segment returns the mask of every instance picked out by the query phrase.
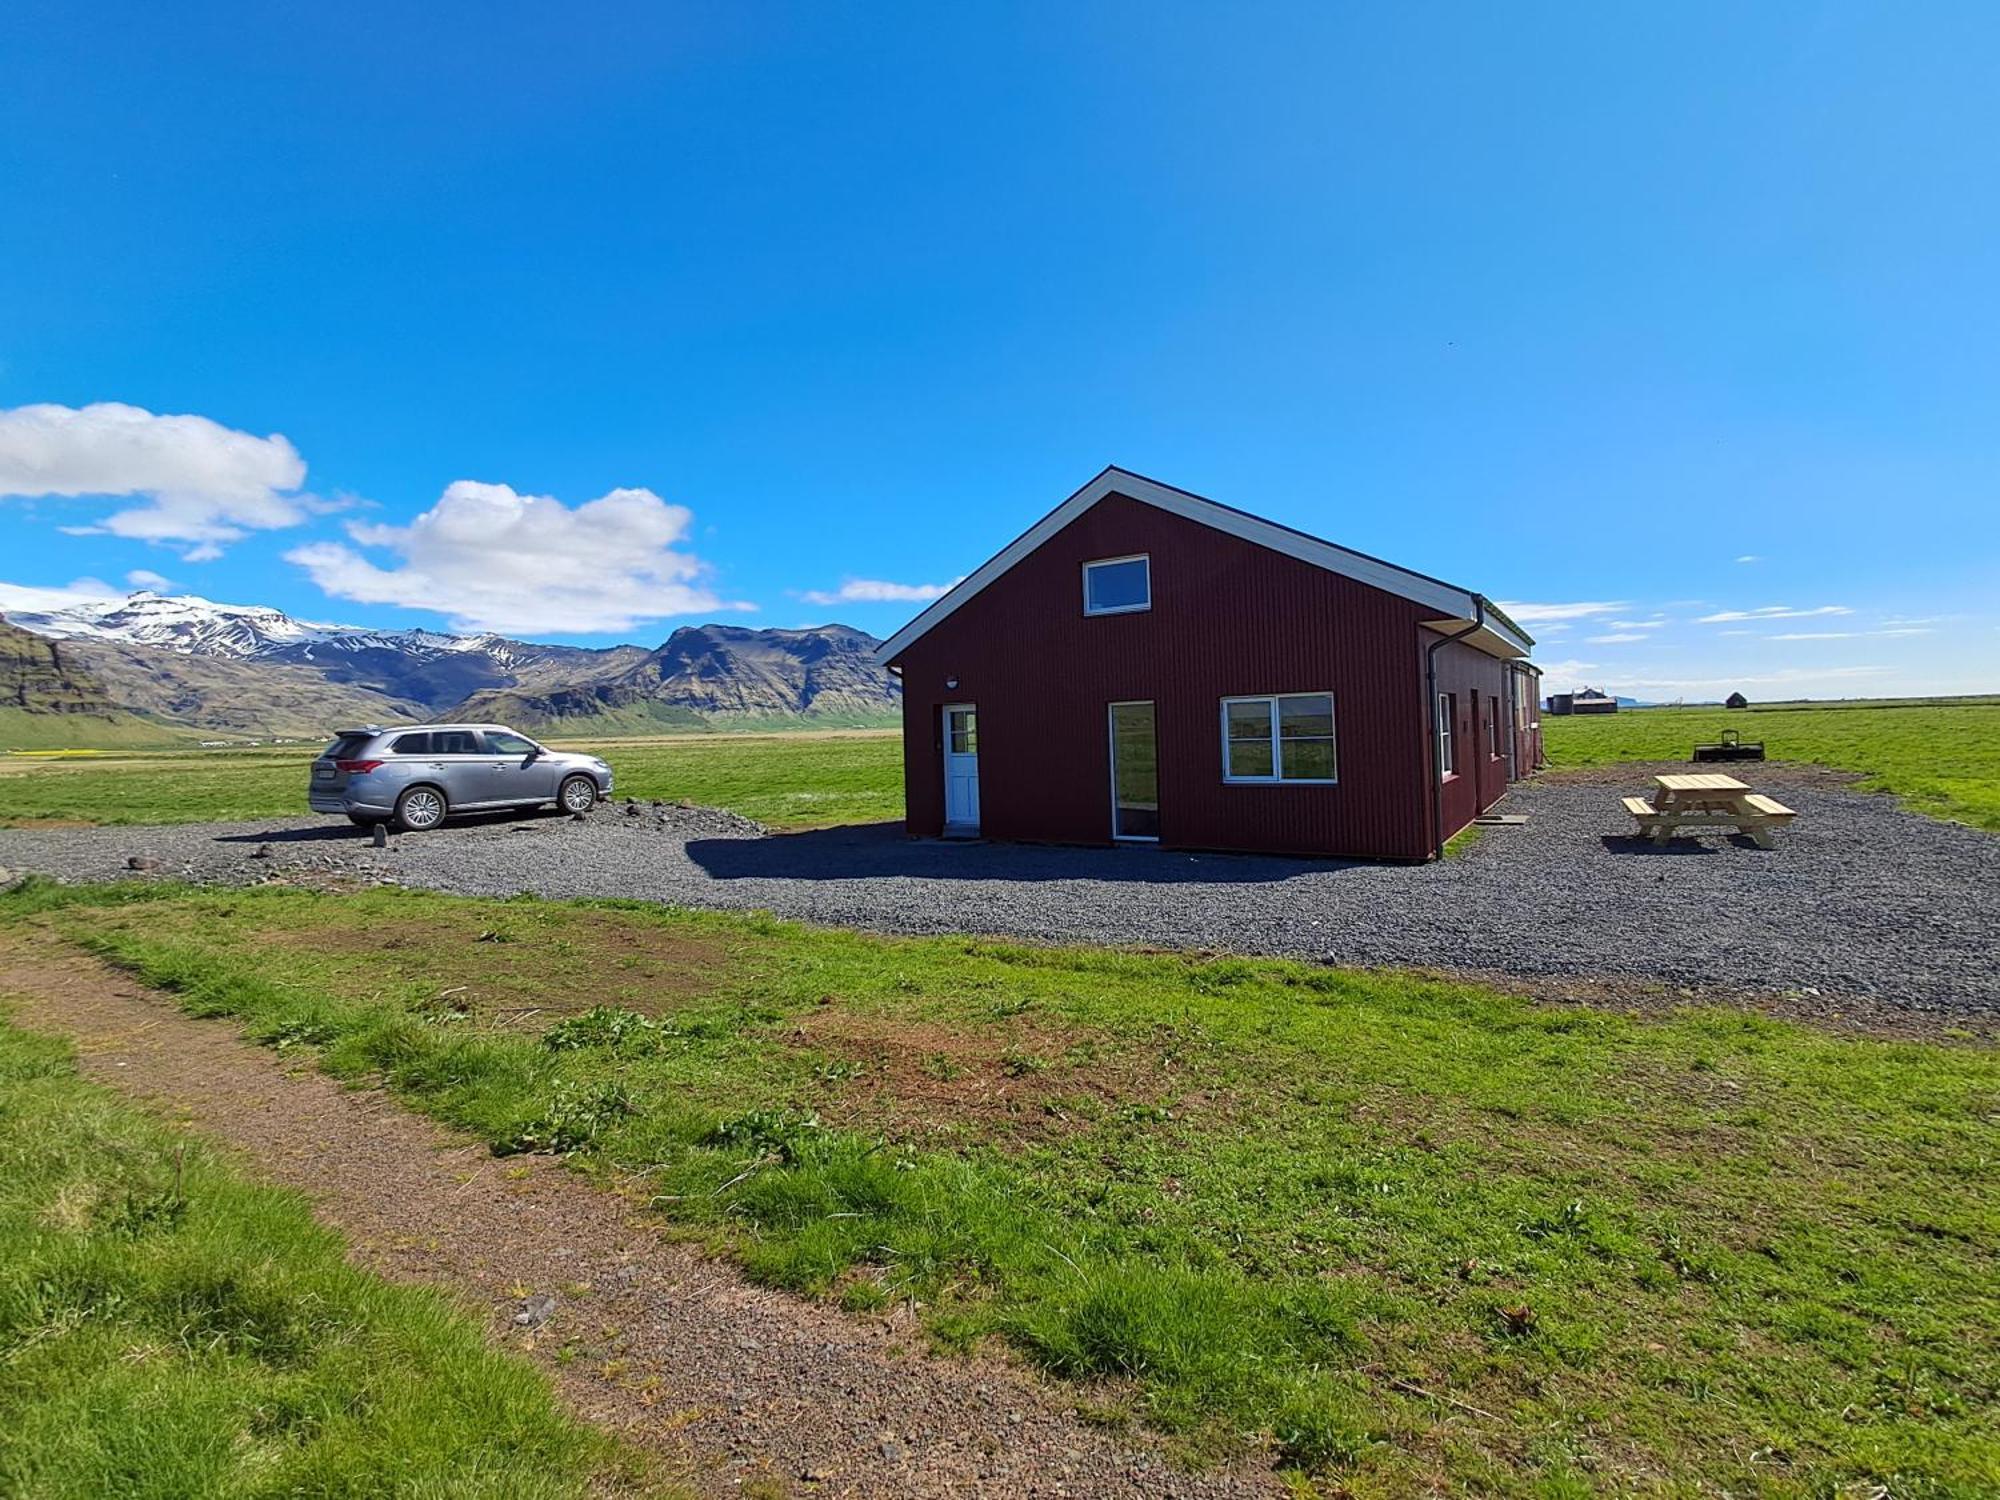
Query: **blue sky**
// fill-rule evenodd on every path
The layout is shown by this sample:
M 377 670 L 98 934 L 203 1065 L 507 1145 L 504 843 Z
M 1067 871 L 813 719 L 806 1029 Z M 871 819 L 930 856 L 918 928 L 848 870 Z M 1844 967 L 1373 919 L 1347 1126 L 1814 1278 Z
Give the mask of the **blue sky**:
M 1998 689 L 2000 286 L 2000 13 L 1987 6 L 453 6 L 48 6 L 16 0 L 0 16 L 0 522 L 0 577 L 20 592 L 146 582 L 319 618 L 649 642 L 702 617 L 787 626 L 835 617 L 886 635 L 917 607 L 907 595 L 965 572 L 1110 461 L 1522 604 L 1557 686 L 1579 678 L 1644 697 Z

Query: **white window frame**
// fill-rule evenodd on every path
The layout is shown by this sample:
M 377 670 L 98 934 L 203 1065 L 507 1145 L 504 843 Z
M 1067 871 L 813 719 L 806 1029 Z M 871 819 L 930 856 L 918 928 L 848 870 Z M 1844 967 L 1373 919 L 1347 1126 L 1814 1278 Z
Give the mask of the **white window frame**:
M 1225 784 L 1242 785 L 1330 786 L 1338 784 L 1338 709 L 1332 690 L 1307 690 L 1276 693 L 1240 695 L 1222 698 L 1219 708 L 1222 779 Z M 1334 776 L 1326 778 L 1283 777 L 1281 715 L 1278 706 L 1285 698 L 1327 698 L 1333 722 Z M 1231 773 L 1229 719 L 1232 706 L 1253 703 L 1267 706 L 1273 771 L 1269 776 L 1239 776 Z
M 1088 560 L 1081 565 L 1080 578 L 1082 593 L 1083 613 L 1087 616 L 1100 616 L 1149 611 L 1151 606 L 1150 555 L 1144 553 Z M 1093 609 L 1090 598 L 1089 577 L 1092 568 L 1140 561 L 1145 564 L 1146 597 L 1143 603 Z
M 1437 695 L 1436 716 L 1438 728 L 1436 751 L 1440 781 L 1450 780 L 1456 773 L 1453 716 L 1453 694 L 1441 692 Z

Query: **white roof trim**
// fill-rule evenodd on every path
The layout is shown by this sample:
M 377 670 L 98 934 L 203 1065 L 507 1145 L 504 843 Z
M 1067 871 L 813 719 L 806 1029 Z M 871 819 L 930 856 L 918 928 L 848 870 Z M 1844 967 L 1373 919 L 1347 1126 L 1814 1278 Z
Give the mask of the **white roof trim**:
M 1533 643 L 1470 592 L 1115 467 L 1109 467 L 918 615 L 877 650 L 877 661 L 888 663 L 1089 508 L 1114 492 L 1435 609 L 1447 622 L 1468 623 L 1484 618 L 1484 627 L 1467 641 L 1497 655 L 1526 656 Z

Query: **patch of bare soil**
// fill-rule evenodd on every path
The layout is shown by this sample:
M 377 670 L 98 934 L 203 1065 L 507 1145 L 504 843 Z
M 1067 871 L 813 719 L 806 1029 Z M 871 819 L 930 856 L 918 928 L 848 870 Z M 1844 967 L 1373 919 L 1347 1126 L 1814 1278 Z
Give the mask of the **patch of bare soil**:
M 356 970 L 372 988 L 385 980 L 419 986 L 448 985 L 457 1003 L 475 1014 L 494 1014 L 531 1008 L 539 1014 L 560 1015 L 611 1004 L 649 1015 L 664 1015 L 710 990 L 707 976 L 722 965 L 727 955 L 720 943 L 639 926 L 606 913 L 570 913 L 559 933 L 532 926 L 517 932 L 502 921 L 459 923 L 431 914 L 419 919 L 371 918 L 365 926 L 344 927 L 322 922 L 301 930 L 272 929 L 252 934 L 252 940 L 278 948 L 306 949 L 323 958 L 357 958 Z
M 860 1073 L 836 1113 L 866 1120 L 873 1129 L 886 1123 L 899 1134 L 973 1130 L 1015 1149 L 1074 1128 L 1072 1116 L 1081 1100 L 1105 1106 L 1140 1100 L 1153 1103 L 1170 1082 L 1158 1059 L 1082 1030 L 1064 1030 L 1022 1016 L 975 1031 L 950 1025 L 851 1012 L 831 1000 L 787 1026 L 785 1040 L 856 1062 Z
M 377 1091 L 350 1089 L 241 1040 L 226 1022 L 192 1019 L 134 981 L 36 933 L 0 935 L 0 992 L 22 1025 L 75 1038 L 86 1073 L 241 1151 L 257 1174 L 307 1194 L 321 1219 L 346 1234 L 354 1261 L 391 1279 L 433 1285 L 485 1317 L 492 1339 L 535 1360 L 578 1416 L 663 1456 L 707 1494 L 735 1495 L 760 1482 L 765 1493 L 798 1496 L 1233 1496 L 1277 1493 L 1267 1473 L 1181 1474 L 1153 1447 L 1085 1425 L 1073 1413 L 1078 1397 L 998 1359 L 931 1356 L 909 1313 L 864 1319 L 748 1284 L 734 1271 L 664 1239 L 631 1202 L 545 1158 L 494 1159 L 485 1148 L 412 1113 Z

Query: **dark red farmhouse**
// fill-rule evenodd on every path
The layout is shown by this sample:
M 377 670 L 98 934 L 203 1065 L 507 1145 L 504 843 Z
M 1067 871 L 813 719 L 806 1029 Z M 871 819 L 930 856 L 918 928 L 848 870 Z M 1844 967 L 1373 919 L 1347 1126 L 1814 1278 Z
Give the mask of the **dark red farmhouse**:
M 903 681 L 907 825 L 911 834 L 1072 843 L 1147 842 L 1178 848 L 1425 860 L 1541 761 L 1538 671 L 1526 661 L 1533 641 L 1483 596 L 1116 468 L 1108 468 L 884 643 L 879 656 Z

